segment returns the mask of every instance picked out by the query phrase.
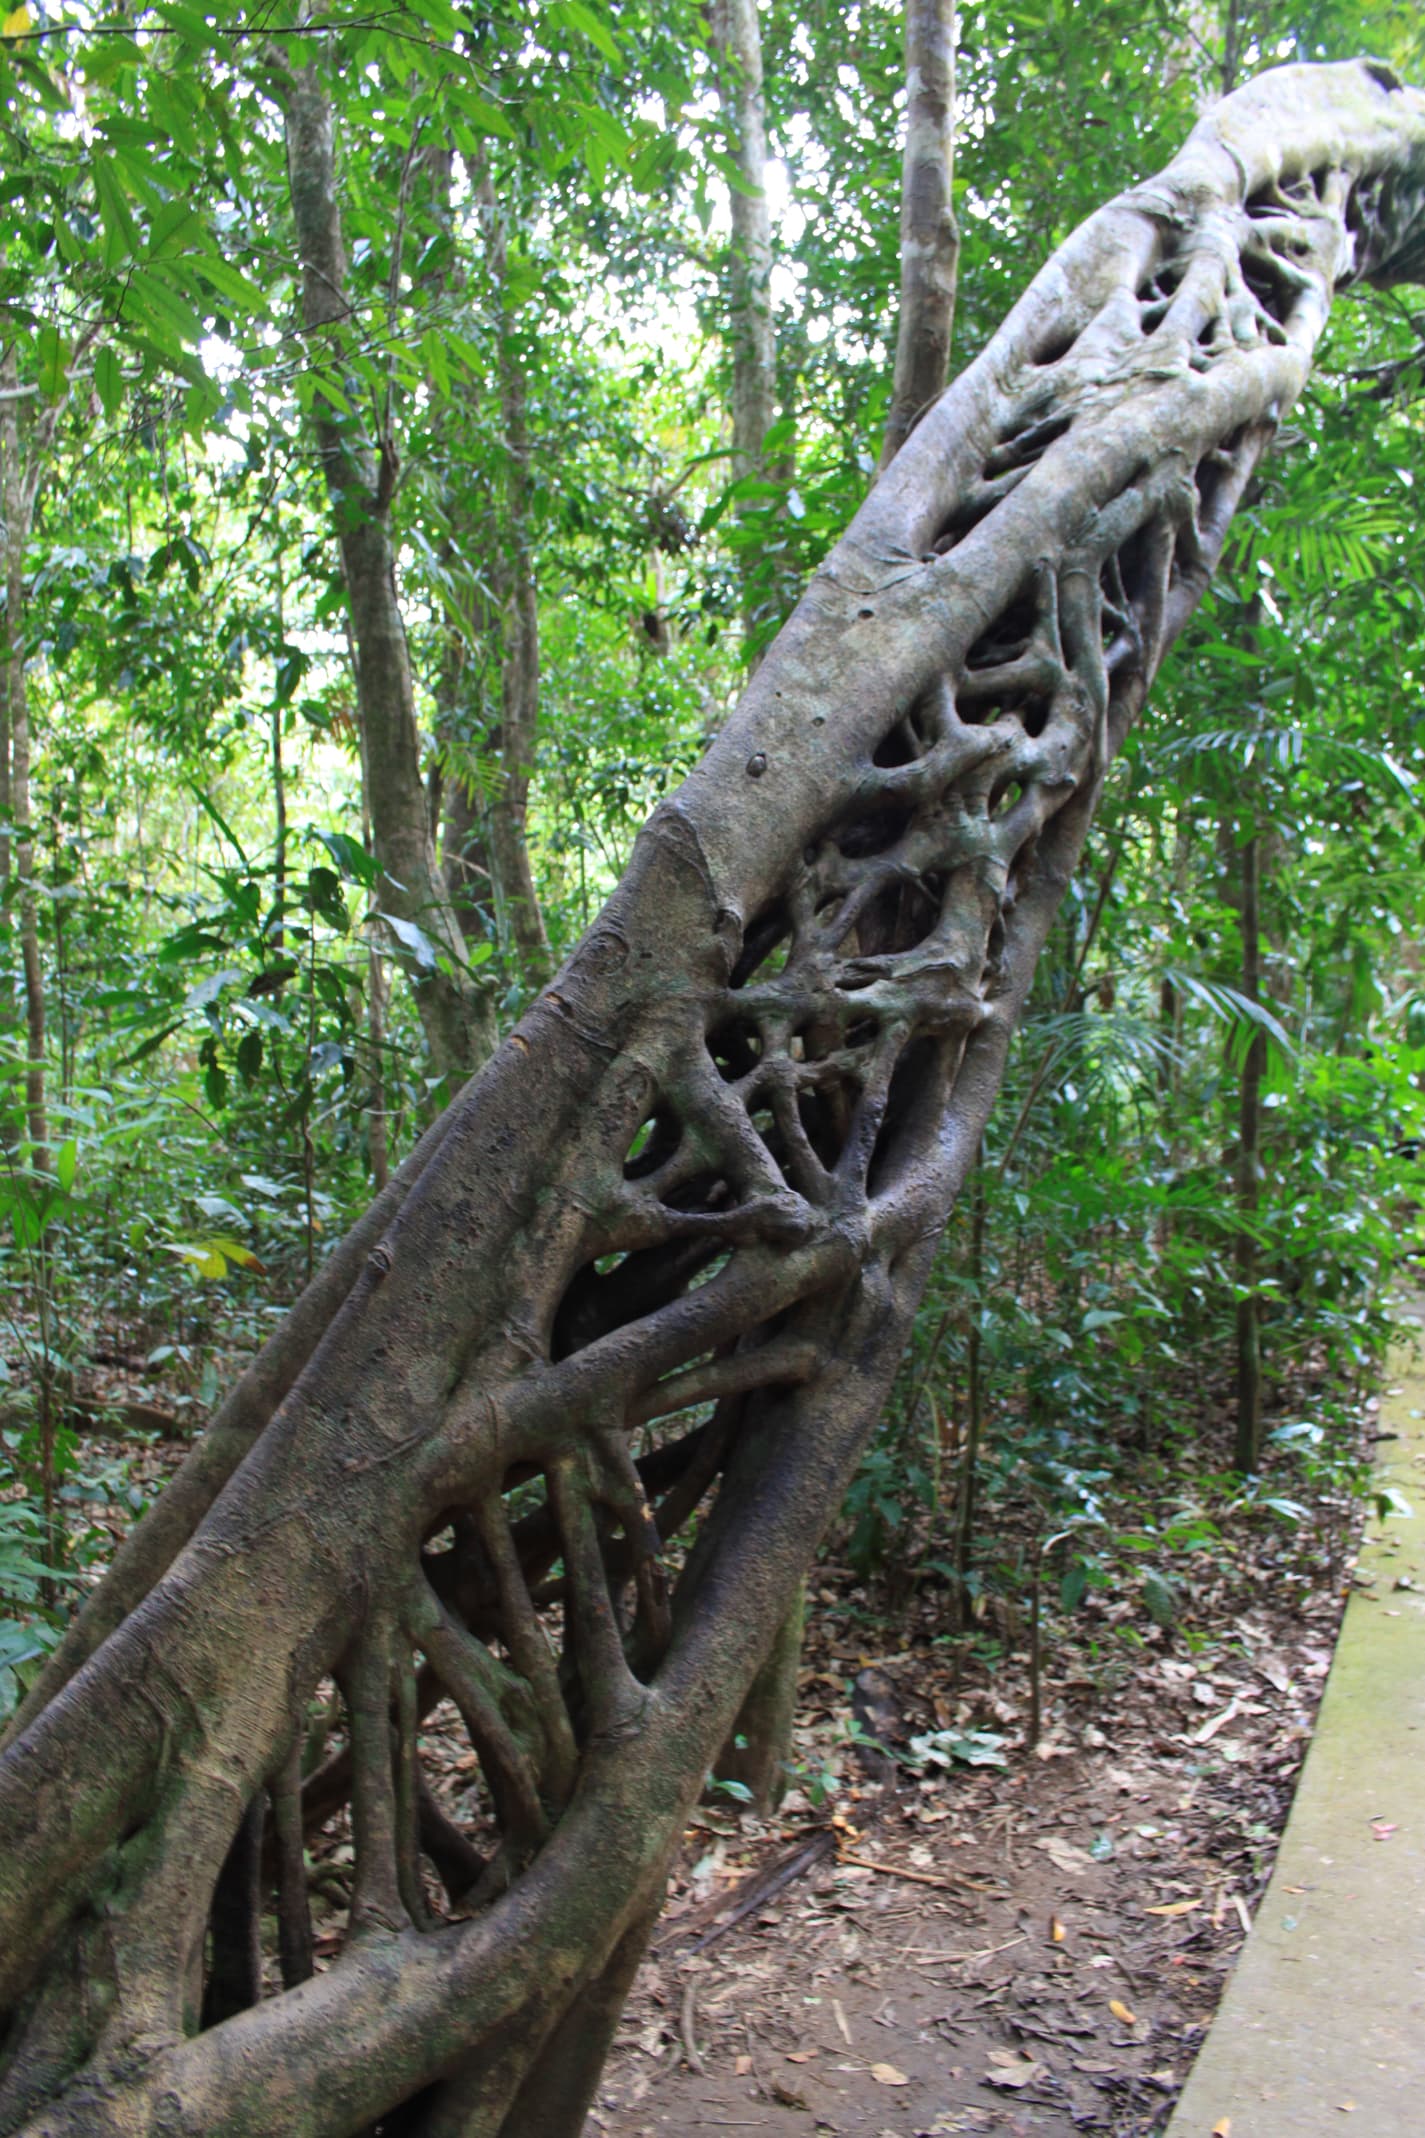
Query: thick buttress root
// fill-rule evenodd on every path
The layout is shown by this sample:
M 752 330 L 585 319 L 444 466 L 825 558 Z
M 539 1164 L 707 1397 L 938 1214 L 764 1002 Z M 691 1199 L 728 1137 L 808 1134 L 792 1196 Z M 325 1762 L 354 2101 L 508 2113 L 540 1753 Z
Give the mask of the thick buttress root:
M 985 353 L 918 426 L 825 566 L 705 761 L 645 830 L 626 880 L 573 959 L 450 1115 L 385 1228 L 332 1286 L 346 1301 L 269 1390 L 278 1407 L 231 1476 L 219 1464 L 97 1647 L 74 1644 L 0 1766 L 0 2129 L 50 2138 L 399 2132 L 406 2138 L 573 2138 L 687 1809 L 782 1621 L 880 1407 L 944 1221 L 973 1158 L 1036 960 L 1114 754 L 1210 574 L 1251 471 L 1302 386 L 1336 286 L 1419 268 L 1425 215 L 1425 100 L 1365 63 L 1268 74 L 1205 120 L 1167 172 L 1101 211 L 1050 262 Z M 424 1765 L 422 1723 L 446 1700 L 467 1737 L 478 1820 L 440 1801 Z M 303 1840 L 336 1819 L 349 1842 L 335 1931 L 314 1942 Z

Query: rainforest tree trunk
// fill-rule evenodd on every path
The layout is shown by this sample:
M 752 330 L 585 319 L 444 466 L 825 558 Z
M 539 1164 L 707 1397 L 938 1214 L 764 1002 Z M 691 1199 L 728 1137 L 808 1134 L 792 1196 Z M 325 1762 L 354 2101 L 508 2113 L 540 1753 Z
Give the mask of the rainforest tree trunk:
M 22 441 L 16 353 L 13 343 L 0 362 L 0 487 L 5 519 L 5 654 L 3 675 L 7 750 L 5 820 L 13 829 L 13 864 L 18 883 L 16 900 L 25 1026 L 25 1114 L 30 1166 L 41 1173 L 49 1166 L 49 1144 L 45 1076 L 46 1013 L 37 898 L 34 881 L 35 859 L 31 796 L 31 743 L 25 650 L 25 562 L 43 465 L 58 409 L 46 410 L 27 445 Z
M 464 936 L 437 867 L 421 766 L 410 655 L 398 593 L 389 515 L 398 467 L 395 441 L 388 435 L 369 440 L 359 417 L 344 412 L 365 399 L 359 387 L 335 400 L 321 388 L 323 366 L 335 385 L 343 364 L 343 336 L 349 319 L 331 101 L 318 57 L 281 75 L 291 196 L 302 274 L 302 316 L 317 380 L 311 420 L 329 496 L 348 601 L 364 779 L 376 857 L 381 864 L 380 907 L 389 924 L 393 950 L 409 976 L 434 1066 L 453 1090 L 491 1054 L 496 1036 L 493 1004 L 468 965 Z
M 757 0 L 712 0 L 710 26 L 729 150 L 742 183 L 729 191 L 732 232 L 729 262 L 728 308 L 732 351 L 732 478 L 738 484 L 768 483 L 774 478 L 764 446 L 776 416 L 776 338 L 771 289 L 772 253 L 763 69 Z M 748 540 L 738 546 L 744 633 L 757 649 L 781 606 L 786 576 Z M 773 521 L 766 494 L 744 494 L 737 499 L 736 514 L 745 535 Z
M 509 932 L 523 981 L 538 988 L 550 977 L 550 947 L 527 844 L 529 795 L 537 745 L 540 681 L 540 651 L 531 508 L 531 472 L 525 372 L 517 325 L 507 306 L 507 236 L 503 216 L 487 181 L 482 191 L 489 270 L 499 332 L 498 381 L 504 460 L 503 510 L 495 516 L 496 538 L 495 579 L 500 605 L 500 666 L 499 779 L 483 815 L 502 924 Z
M 352 2138 L 375 2123 L 412 2138 L 573 2138 L 689 1808 L 770 1648 L 883 1404 L 947 1214 L 971 1168 L 1038 957 L 1112 762 L 1167 648 L 1197 604 L 1252 469 L 1301 389 L 1338 283 L 1402 278 L 1424 262 L 1425 98 L 1369 63 L 1268 73 L 1207 116 L 1166 171 L 1101 211 L 1060 249 L 977 360 L 915 427 L 692 775 L 646 826 L 623 884 L 560 974 L 434 1130 L 269 1352 L 106 1582 L 0 1761 L 0 2131 L 35 2138 Z M 325 1973 L 203 2026 L 209 1919 L 239 1829 L 261 1818 L 268 1892 L 291 1861 L 293 1747 L 311 1754 L 299 1815 L 314 1825 L 349 1808 L 354 1876 L 345 1944 Z M 489 1796 L 491 1829 L 477 1847 L 422 1785 L 419 1722 L 446 1693 L 460 1711 Z M 717 1484 L 671 1594 L 661 1551 Z M 421 1853 L 452 1896 L 430 1919 Z M 545 1629 L 562 1603 L 561 1655 Z
M 882 467 L 889 464 L 915 425 L 948 383 L 960 238 L 953 208 L 957 0 L 905 0 L 907 116 L 903 165 L 900 238 L 901 290 L 892 399 L 882 451 Z
M 1259 1466 L 1262 1441 L 1262 1374 L 1257 1226 L 1261 1189 L 1262 1080 L 1265 1067 L 1266 1037 L 1259 1024 L 1253 1025 L 1242 1063 L 1238 1107 L 1237 1204 L 1240 1221 L 1234 1245 L 1236 1364 L 1235 1465 L 1248 1474 Z M 1248 1002 L 1262 1003 L 1260 880 L 1260 836 L 1254 827 L 1238 849 L 1240 872 L 1241 993 Z
M 478 944 L 491 942 L 495 915 L 494 886 L 480 794 L 497 715 L 491 712 L 486 676 L 494 661 L 492 649 L 496 637 L 484 599 L 472 589 L 469 608 L 447 623 L 435 693 L 437 732 L 444 767 L 441 782 L 441 863 L 447 894 L 473 955 Z M 442 562 L 453 575 L 460 565 L 453 540 L 446 547 Z

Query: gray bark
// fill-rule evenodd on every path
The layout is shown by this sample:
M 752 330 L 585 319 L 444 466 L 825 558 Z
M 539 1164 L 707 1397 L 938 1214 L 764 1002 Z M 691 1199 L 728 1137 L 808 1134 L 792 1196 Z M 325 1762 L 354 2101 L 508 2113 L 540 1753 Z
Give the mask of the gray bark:
M 537 746 L 540 681 L 540 646 L 531 518 L 531 475 L 525 375 L 513 324 L 506 310 L 507 244 L 503 217 L 487 180 L 482 190 L 488 265 L 500 327 L 499 392 L 505 471 L 503 510 L 497 521 L 496 583 L 500 606 L 500 661 L 499 787 L 483 813 L 502 922 L 512 938 L 523 978 L 535 987 L 544 984 L 551 971 L 550 947 L 530 859 L 527 831 L 530 787 Z
M 893 390 L 882 454 L 882 467 L 889 464 L 915 425 L 948 383 L 960 237 L 953 207 L 957 0 L 905 0 L 907 115 L 903 165 L 900 242 L 901 286 Z
M 712 0 L 710 22 L 722 106 L 727 120 L 729 149 L 743 183 L 731 189 L 730 329 L 733 356 L 731 470 L 734 481 L 772 478 L 763 446 L 776 411 L 776 343 L 770 283 L 772 264 L 770 211 L 766 192 L 767 152 L 763 71 L 757 0 Z M 750 636 L 767 622 L 767 605 L 777 580 L 746 555 L 741 562 L 744 626 Z M 766 508 L 758 501 L 740 500 L 739 518 Z
M 494 901 L 492 866 L 476 786 L 464 767 L 470 750 L 487 747 L 493 721 L 480 672 L 485 658 L 480 642 L 493 635 L 478 611 L 469 620 L 447 626 L 436 693 L 438 733 L 448 762 L 442 781 L 443 815 L 441 853 L 447 892 L 469 943 L 485 939 L 487 931 L 479 908 L 491 909 Z

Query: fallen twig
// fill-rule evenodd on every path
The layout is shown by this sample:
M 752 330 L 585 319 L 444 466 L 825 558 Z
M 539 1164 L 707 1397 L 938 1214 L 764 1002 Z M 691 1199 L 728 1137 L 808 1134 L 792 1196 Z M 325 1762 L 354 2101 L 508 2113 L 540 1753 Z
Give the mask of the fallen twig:
M 773 1861 L 749 1879 L 745 1880 L 726 1897 L 728 1912 L 687 1949 L 689 1956 L 700 1952 L 732 1929 L 755 1909 L 813 1867 L 831 1853 L 835 1841 L 829 1829 L 820 1829 L 810 1840 L 798 1845 L 791 1853 Z M 659 1947 L 660 1952 L 687 1932 L 685 1927 L 675 1930 Z
M 939 1964 L 976 1962 L 1003 1952 L 1026 1941 L 1026 1934 L 1021 1934 L 1002 1943 L 972 1951 L 936 1953 L 926 1952 L 915 1960 L 918 1966 Z M 914 1955 L 916 1949 L 908 1946 L 907 1951 Z
M 908 1881 L 945 1890 L 957 1890 L 963 1881 L 903 1867 L 845 1852 L 838 1857 L 838 1863 L 855 1866 Z
M 692 1974 L 685 1983 L 680 2010 L 679 2031 L 686 2061 L 690 2069 L 697 2075 L 702 2075 L 705 2068 L 696 2040 L 698 1977 Z

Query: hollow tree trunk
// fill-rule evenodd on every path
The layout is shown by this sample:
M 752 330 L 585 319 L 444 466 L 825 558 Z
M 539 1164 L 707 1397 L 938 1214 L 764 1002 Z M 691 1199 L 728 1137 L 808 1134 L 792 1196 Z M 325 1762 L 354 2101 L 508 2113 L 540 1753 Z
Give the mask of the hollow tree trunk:
M 1250 471 L 1301 387 L 1338 281 L 1393 278 L 1425 259 L 1425 100 L 1370 63 L 1267 74 L 1201 123 L 1176 161 L 1074 235 L 885 473 L 703 761 L 642 834 L 625 882 L 556 980 L 449 1114 L 285 1400 L 166 1572 L 0 1760 L 0 2009 L 8 2009 L 0 2130 L 40 2137 L 346 2138 L 383 2118 L 406 2138 L 569 2138 L 692 1799 L 774 1637 L 882 1405 L 947 1212 L 972 1164 L 1017 1016 L 1112 757 L 1209 575 Z M 236 1832 L 287 1756 L 328 1673 L 341 1685 L 346 1745 L 309 1784 L 312 1817 L 349 1795 L 355 1878 L 347 1943 L 323 1975 L 201 2027 L 209 1908 Z M 422 1805 L 418 1719 L 447 1691 L 463 1715 L 493 1808 L 487 1867 L 455 1916 L 430 1926 L 415 1853 L 460 1854 Z M 670 1599 L 658 1554 L 720 1480 Z M 562 1657 L 541 1614 L 563 1602 Z M 635 1464 L 629 1432 L 662 1419 Z M 576 2034 L 581 2068 L 554 2083 Z
M 901 285 L 892 401 L 880 464 L 887 467 L 920 417 L 947 385 L 959 238 L 952 209 L 956 0 L 905 0 L 907 108 L 900 228 Z M 785 1789 L 791 1753 L 806 1597 L 800 1588 L 718 1762 L 717 1776 L 747 1788 L 759 1809 L 771 1808 Z
M 391 921 L 393 949 L 410 977 L 433 1064 L 454 1089 L 490 1055 L 496 1038 L 493 1004 L 469 968 L 464 937 L 437 867 L 421 769 L 410 654 L 398 593 L 388 516 L 398 468 L 394 442 L 387 434 L 372 444 L 359 421 L 323 390 L 319 374 L 311 420 L 329 496 L 348 600 L 363 769 L 376 856 L 381 865 L 380 906 Z M 332 109 L 319 58 L 281 74 L 290 188 L 302 274 L 302 314 L 316 363 L 341 371 L 343 331 L 350 315 L 337 183 Z M 341 402 L 361 404 L 363 393 L 356 387 Z

